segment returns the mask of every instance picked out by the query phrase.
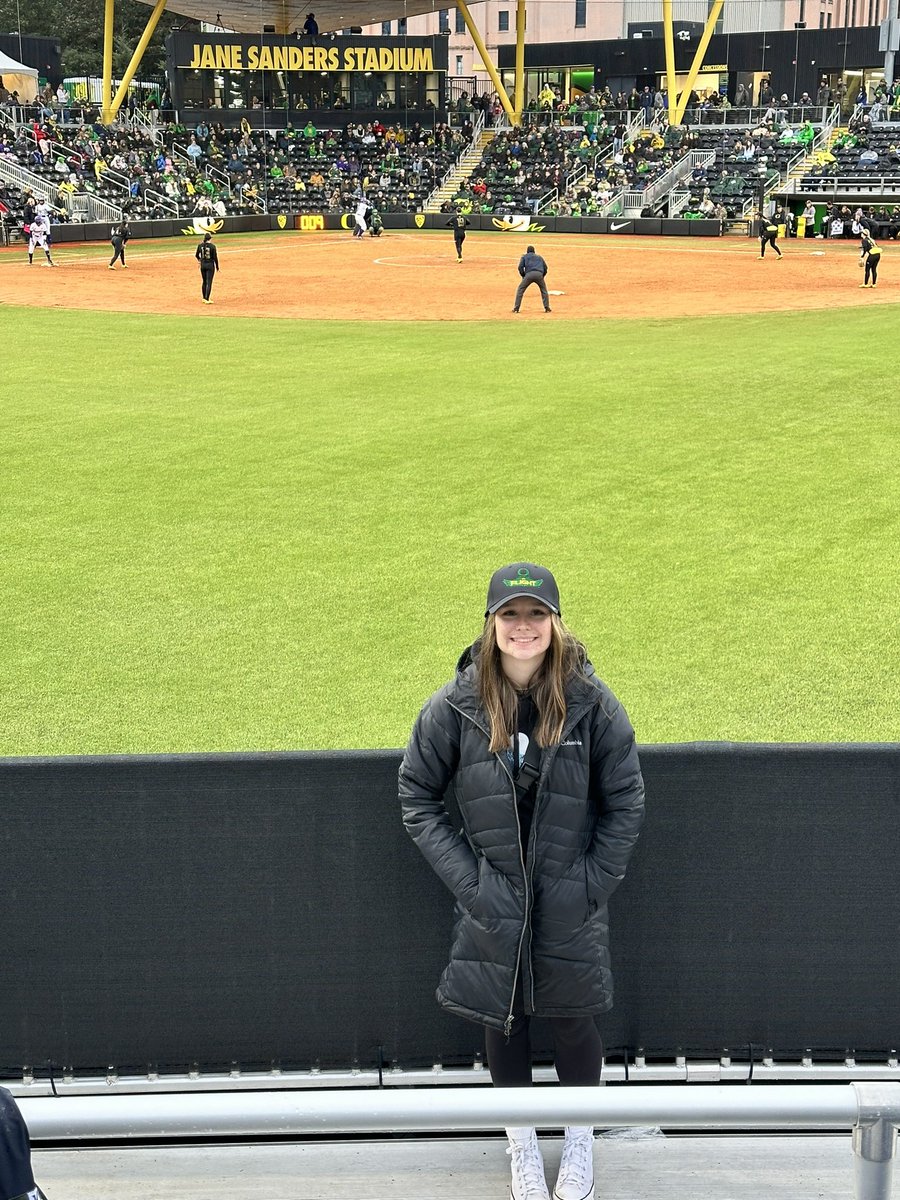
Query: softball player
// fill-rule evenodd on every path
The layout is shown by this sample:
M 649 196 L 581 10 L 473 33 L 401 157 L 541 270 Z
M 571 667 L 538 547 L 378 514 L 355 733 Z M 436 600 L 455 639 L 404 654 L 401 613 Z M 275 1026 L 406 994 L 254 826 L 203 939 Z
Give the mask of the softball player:
M 779 260 L 782 258 L 782 254 L 776 243 L 778 234 L 778 223 L 772 218 L 767 218 L 761 215 L 759 228 L 760 246 L 760 259 L 765 257 L 766 246 L 769 245 L 776 254 Z
M 363 195 L 358 201 L 355 212 L 355 227 L 353 235 L 356 238 L 364 238 L 367 229 L 366 216 L 369 209 L 368 201 Z
M 859 287 L 876 287 L 878 267 L 880 260 L 881 250 L 877 245 L 868 230 L 863 230 L 861 238 L 861 255 L 859 265 L 865 267 L 864 282 Z
M 457 256 L 457 261 L 462 263 L 462 249 L 466 236 L 466 229 L 470 224 L 463 213 L 456 213 L 446 224 L 448 228 L 452 228 Z
M 50 231 L 50 224 L 46 215 L 38 210 L 31 222 L 30 227 L 28 246 L 28 257 L 29 265 L 33 264 L 33 254 L 36 248 L 43 249 L 49 266 L 57 265 L 52 260 L 49 247 Z

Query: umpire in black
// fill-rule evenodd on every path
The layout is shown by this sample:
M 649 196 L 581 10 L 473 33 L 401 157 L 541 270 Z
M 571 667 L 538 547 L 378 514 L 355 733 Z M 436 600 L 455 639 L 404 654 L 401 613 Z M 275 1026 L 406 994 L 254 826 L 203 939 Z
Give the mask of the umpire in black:
M 43 1194 L 36 1186 L 32 1171 L 29 1134 L 21 1112 L 12 1095 L 7 1089 L 0 1087 L 0 1200 L 42 1200 Z
M 544 259 L 535 252 L 534 246 L 528 246 L 518 265 L 518 269 L 521 279 L 515 298 L 513 312 L 518 314 L 524 293 L 529 286 L 536 284 L 540 289 L 545 313 L 551 312 L 548 293 L 546 288 L 545 279 L 547 272 L 547 265 Z
M 215 273 L 219 270 L 219 264 L 217 250 L 212 241 L 211 233 L 206 233 L 203 240 L 197 247 L 195 256 L 200 265 L 202 284 L 202 301 L 208 304 L 212 303 L 210 297 Z

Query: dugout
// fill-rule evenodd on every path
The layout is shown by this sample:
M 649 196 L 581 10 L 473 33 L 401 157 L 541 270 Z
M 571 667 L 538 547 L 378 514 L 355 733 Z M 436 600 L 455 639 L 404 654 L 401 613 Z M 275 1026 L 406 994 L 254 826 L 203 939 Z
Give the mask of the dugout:
M 233 127 L 246 120 L 255 128 L 294 126 L 301 129 L 310 119 L 317 128 L 334 128 L 350 120 L 366 123 L 380 120 L 384 125 L 442 121 L 447 117 L 446 89 L 448 50 L 447 37 L 400 37 L 324 36 L 314 40 L 269 34 L 248 36 L 229 33 L 181 32 L 172 33 L 166 41 L 167 77 L 177 120 L 192 126 L 201 121 Z
M 441 1013 L 432 996 L 449 947 L 452 901 L 401 827 L 397 794 L 398 751 L 0 759 L 1 843 L 7 870 L 0 1068 L 11 1078 L 225 1073 L 288 1071 L 384 1071 L 472 1065 L 482 1051 L 481 1027 Z M 609 1060 L 679 1063 L 726 1059 L 762 1068 L 767 1060 L 790 1061 L 801 1078 L 817 1078 L 815 1063 L 839 1076 L 847 1061 L 897 1066 L 900 898 L 896 884 L 896 833 L 900 816 L 900 745 L 770 745 L 704 743 L 641 747 L 648 818 L 628 875 L 610 904 L 617 1004 L 601 1023 Z

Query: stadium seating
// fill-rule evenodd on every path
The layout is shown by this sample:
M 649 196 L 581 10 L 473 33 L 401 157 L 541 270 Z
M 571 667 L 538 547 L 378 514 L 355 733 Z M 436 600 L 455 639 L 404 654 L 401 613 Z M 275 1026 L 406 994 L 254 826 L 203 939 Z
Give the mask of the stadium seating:
M 353 205 L 353 194 L 361 187 L 381 212 L 417 211 L 467 144 L 462 134 L 443 124 L 427 130 L 416 121 L 409 130 L 350 124 L 338 130 L 251 129 L 197 126 L 193 131 L 182 126 L 160 127 L 161 142 L 124 123 L 110 130 L 94 125 L 71 130 L 52 129 L 55 151 L 43 162 L 26 127 L 4 148 L 13 161 L 69 191 L 88 191 L 136 214 L 156 217 L 202 213 L 225 215 L 301 208 L 307 211 L 342 211 Z
M 891 195 L 900 192 L 900 125 L 892 124 L 862 128 L 840 134 L 822 161 L 814 165 L 800 180 L 800 191 L 804 193 L 822 192 L 861 195 Z

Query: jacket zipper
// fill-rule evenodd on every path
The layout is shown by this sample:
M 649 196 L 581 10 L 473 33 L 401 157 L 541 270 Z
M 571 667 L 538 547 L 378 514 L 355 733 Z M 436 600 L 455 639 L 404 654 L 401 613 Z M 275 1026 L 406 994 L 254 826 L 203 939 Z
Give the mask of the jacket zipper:
M 538 823 L 541 786 L 549 775 L 559 746 L 553 747 L 543 760 L 535 796 L 535 805 L 533 821 L 533 827 L 536 832 Z M 561 739 L 566 736 L 580 719 L 583 713 L 577 709 L 577 715 L 568 719 L 561 734 Z M 534 981 L 534 974 L 532 970 L 530 985 L 530 996 L 532 1012 L 535 1012 Z M 512 1003 L 505 1027 L 506 1038 L 510 1037 L 512 1022 Z M 531 948 L 532 934 L 531 922 L 527 919 L 528 911 L 526 907 L 526 920 L 529 936 L 529 957 Z M 526 875 L 526 902 L 529 894 L 529 883 L 533 885 L 533 878 Z M 532 856 L 531 871 L 533 877 L 534 868 L 534 856 Z M 521 828 L 519 824 L 519 838 L 521 850 Z M 516 804 L 515 809 L 518 823 L 518 809 Z M 514 976 L 514 990 L 515 988 L 516 976 Z M 523 875 L 525 869 L 523 860 Z
M 517 829 L 517 840 L 520 853 L 520 861 L 525 888 L 525 906 L 523 923 L 519 939 L 508 1015 L 504 1024 L 504 1032 L 506 1039 L 510 1037 L 514 1018 L 513 1013 L 516 987 L 521 966 L 522 950 L 526 932 L 530 926 L 530 883 L 525 864 L 525 853 L 522 843 L 522 835 L 514 780 L 500 753 L 495 753 L 495 757 L 508 777 L 511 788 L 511 794 Z M 490 736 L 487 730 L 474 718 L 448 700 L 448 704 L 479 729 L 490 742 Z M 532 1002 L 533 1000 L 533 983 L 532 985 Z
M 532 880 L 526 870 L 525 851 L 522 842 L 521 829 L 514 780 L 500 753 L 494 754 L 507 776 L 511 785 L 513 808 L 516 817 L 517 837 L 520 853 L 520 859 L 525 887 L 525 914 L 518 945 L 509 1010 L 504 1026 L 504 1033 L 507 1040 L 511 1036 L 516 985 L 521 964 L 522 952 L 526 930 L 529 934 L 529 946 L 531 941 L 530 902 Z M 535 798 L 534 826 L 536 829 L 541 785 L 548 775 L 559 746 L 553 748 L 553 752 L 543 763 Z M 490 741 L 490 734 L 475 718 L 448 700 L 448 705 L 473 724 Z M 562 732 L 562 738 L 567 735 L 584 714 L 579 707 L 576 715 L 570 714 Z M 534 982 L 532 973 L 530 995 L 532 1011 L 534 1011 Z

